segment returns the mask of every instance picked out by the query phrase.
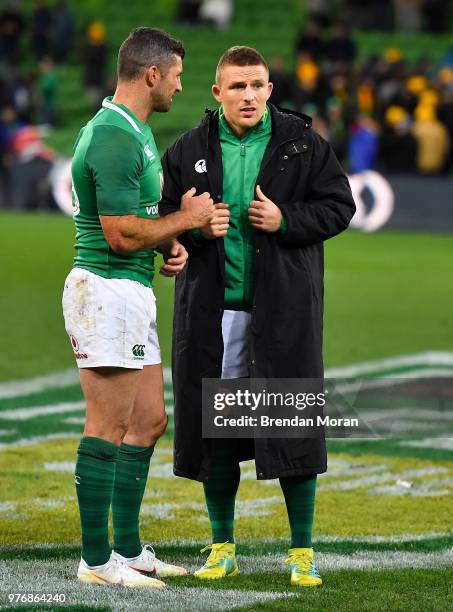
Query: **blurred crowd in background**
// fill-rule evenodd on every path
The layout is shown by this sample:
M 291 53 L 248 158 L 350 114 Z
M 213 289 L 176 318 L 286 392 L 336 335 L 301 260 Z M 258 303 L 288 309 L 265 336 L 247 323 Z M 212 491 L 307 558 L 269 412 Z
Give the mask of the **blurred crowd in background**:
M 409 63 L 397 46 L 385 49 L 379 55 L 363 58 L 354 39 L 354 30 L 361 29 L 415 33 L 420 32 L 445 33 L 451 22 L 452 2 L 448 0 L 345 0 L 338 11 L 338 0 L 302 0 L 308 18 L 294 41 L 287 41 L 294 49 L 292 62 L 285 63 L 282 57 L 268 58 L 274 87 L 271 103 L 310 115 L 315 129 L 332 144 L 337 155 L 350 174 L 372 169 L 388 173 L 443 175 L 453 172 L 453 46 L 446 48 L 440 61 L 425 56 Z M 0 6 L 0 206 L 19 208 L 41 208 L 49 205 L 49 185 L 40 186 L 40 177 L 47 177 L 57 154 L 43 144 L 42 136 L 62 124 L 57 101 L 59 70 L 69 63 L 81 65 L 84 92 L 93 110 L 98 107 L 102 98 L 112 92 L 115 84 L 109 72 L 109 54 L 117 51 L 108 47 L 106 29 L 102 22 L 93 22 L 78 30 L 75 16 L 64 0 L 33 0 L 31 11 L 25 12 L 20 0 L 6 0 Z M 196 28 L 201 25 L 222 29 L 230 28 L 234 17 L 234 0 L 179 0 L 175 16 L 176 23 Z
M 90 23 L 85 32 L 77 32 L 75 16 L 64 0 L 49 3 L 44 0 L 33 0 L 31 12 L 25 13 L 20 0 L 6 0 L 0 10 L 0 205 L 16 208 L 48 208 L 53 206 L 48 183 L 49 172 L 53 166 L 57 154 L 43 144 L 42 138 L 59 125 L 59 111 L 57 103 L 58 71 L 73 59 L 75 46 L 77 50 L 77 61 L 82 67 L 82 77 L 86 95 L 94 109 L 113 87 L 108 78 L 108 51 L 105 26 L 100 22 Z
M 338 157 L 352 174 L 373 168 L 389 173 L 406 173 L 441 174 L 450 173 L 453 168 L 453 48 L 446 50 L 441 60 L 435 63 L 429 57 L 421 57 L 415 62 L 407 62 L 397 47 L 384 49 L 381 55 L 358 60 L 356 45 L 347 27 L 339 22 L 324 28 L 313 20 L 300 32 L 295 45 L 295 72 L 286 70 L 282 57 L 271 58 L 271 80 L 275 87 L 271 99 L 277 106 L 289 107 L 312 116 L 314 128 L 331 143 Z

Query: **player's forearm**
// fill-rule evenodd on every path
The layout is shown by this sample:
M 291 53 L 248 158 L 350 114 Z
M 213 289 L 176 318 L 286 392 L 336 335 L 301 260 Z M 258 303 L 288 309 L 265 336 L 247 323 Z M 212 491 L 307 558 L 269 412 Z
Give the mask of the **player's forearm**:
M 167 216 L 156 219 L 144 219 L 136 217 L 132 223 L 129 219 L 120 225 L 117 239 L 114 250 L 121 253 L 126 253 L 135 252 L 140 250 L 153 249 L 164 243 L 170 241 L 180 234 L 193 227 L 193 222 L 191 216 L 184 211 L 179 211 Z

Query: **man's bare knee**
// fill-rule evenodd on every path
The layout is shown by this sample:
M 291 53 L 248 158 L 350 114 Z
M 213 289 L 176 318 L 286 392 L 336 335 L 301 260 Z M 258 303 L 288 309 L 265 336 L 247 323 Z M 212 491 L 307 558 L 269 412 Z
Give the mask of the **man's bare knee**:
M 168 421 L 168 417 L 166 413 L 165 412 L 159 422 L 155 425 L 153 432 L 156 439 L 156 440 L 162 436 L 164 434 L 167 427 Z
M 155 444 L 160 437 L 162 436 L 166 429 L 168 421 L 168 416 L 164 413 L 159 420 L 154 422 L 149 428 L 148 432 L 143 432 L 144 440 L 146 439 L 146 441 L 143 445 L 145 446 Z
M 138 429 L 131 427 L 129 429 L 126 436 L 126 443 L 146 447 L 155 444 L 160 437 L 162 436 L 166 429 L 168 418 L 165 412 L 159 419 L 151 424 L 147 427 Z

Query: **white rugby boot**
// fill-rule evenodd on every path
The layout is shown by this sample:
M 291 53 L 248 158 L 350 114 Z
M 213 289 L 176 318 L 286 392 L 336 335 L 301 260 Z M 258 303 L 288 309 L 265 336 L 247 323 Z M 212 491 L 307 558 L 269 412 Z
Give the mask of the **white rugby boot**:
M 106 564 L 95 566 L 88 566 L 82 558 L 78 568 L 77 577 L 80 582 L 91 584 L 108 585 L 121 585 L 129 587 L 149 588 L 164 589 L 165 583 L 157 579 L 149 577 L 131 568 L 113 553 Z
M 127 558 L 114 551 L 112 553 L 116 558 L 125 563 L 131 568 L 146 576 L 156 576 L 160 578 L 164 578 L 187 575 L 187 571 L 185 568 L 178 566 L 169 564 L 158 559 L 152 546 L 148 544 L 143 546 L 141 554 L 134 558 Z

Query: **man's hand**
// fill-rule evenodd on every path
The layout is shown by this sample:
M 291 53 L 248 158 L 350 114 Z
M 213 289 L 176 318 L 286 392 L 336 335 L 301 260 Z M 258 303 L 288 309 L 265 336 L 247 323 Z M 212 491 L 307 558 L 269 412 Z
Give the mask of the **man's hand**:
M 213 239 L 225 236 L 227 233 L 229 225 L 229 220 L 230 214 L 228 208 L 228 204 L 222 203 L 214 204 L 215 210 L 211 218 L 207 224 L 200 229 L 201 235 L 207 239 Z
M 192 187 L 181 197 L 181 210 L 187 217 L 192 229 L 204 227 L 209 222 L 215 210 L 212 199 L 209 193 L 205 192 L 198 196 L 195 196 L 196 188 Z
M 261 190 L 259 185 L 257 185 L 256 190 L 257 200 L 251 200 L 248 212 L 250 224 L 256 229 L 269 233 L 273 233 L 278 231 L 280 227 L 282 219 L 282 214 L 278 206 L 265 196 Z
M 179 274 L 183 270 L 188 258 L 188 254 L 184 246 L 176 240 L 174 242 L 169 250 L 163 253 L 165 264 L 160 269 L 160 274 L 167 277 L 173 277 Z

